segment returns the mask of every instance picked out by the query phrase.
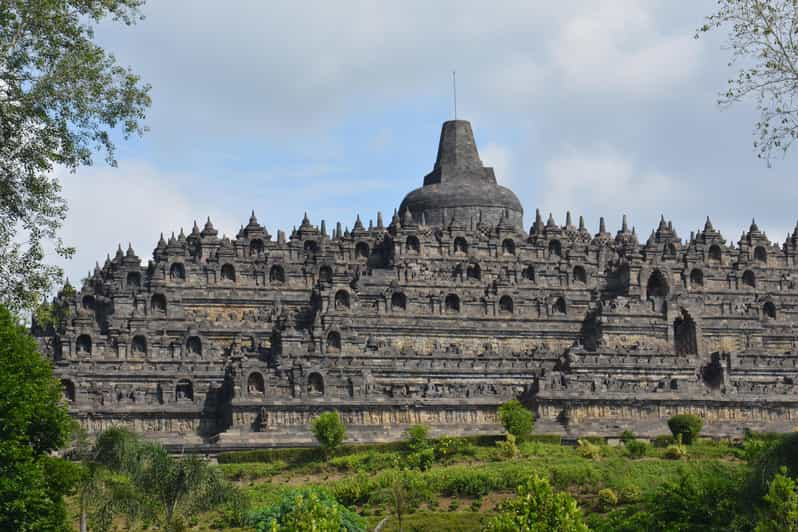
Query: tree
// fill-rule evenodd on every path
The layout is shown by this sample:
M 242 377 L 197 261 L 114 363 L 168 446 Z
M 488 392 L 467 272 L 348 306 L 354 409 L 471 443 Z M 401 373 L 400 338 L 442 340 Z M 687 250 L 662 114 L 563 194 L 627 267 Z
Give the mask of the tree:
M 667 422 L 674 438 L 678 440 L 681 436 L 681 442 L 689 446 L 698 436 L 703 426 L 703 421 L 697 416 L 691 414 L 673 415 Z
M 0 530 L 30 531 L 47 530 L 68 530 L 63 496 L 69 492 L 77 481 L 78 470 L 75 465 L 58 458 L 50 457 L 49 453 L 62 447 L 66 442 L 72 427 L 62 396 L 61 385 L 53 376 L 50 364 L 39 355 L 35 341 L 6 308 L 0 306 L 0 409 Z
M 798 530 L 798 493 L 796 493 L 796 482 L 787 475 L 787 468 L 781 468 L 770 483 L 768 492 L 763 498 L 765 505 L 761 518 L 756 527 L 756 532 L 776 532 Z
M 33 309 L 61 276 L 60 268 L 44 264 L 43 242 L 53 240 L 57 253 L 68 258 L 74 251 L 63 245 L 57 234 L 67 211 L 54 170 L 57 166 L 74 171 L 81 166 L 91 164 L 95 150 L 104 151 L 107 163 L 115 164 L 113 134 L 120 134 L 124 138 L 143 133 L 142 119 L 150 103 L 149 90 L 133 72 L 118 65 L 115 58 L 93 42 L 93 25 L 107 18 L 129 25 L 138 20 L 143 0 L 79 0 L 45 1 L 8 0 L 0 2 L 0 301 L 13 310 Z
M 499 417 L 502 424 L 508 433 L 512 434 L 519 440 L 524 438 L 531 433 L 534 422 L 533 414 L 517 400 L 511 400 L 501 405 L 498 410 Z
M 794 99 L 798 85 L 798 41 L 795 37 L 798 26 L 798 4 L 792 0 L 718 0 L 717 9 L 696 32 L 696 38 L 703 33 L 724 27 L 728 29 L 728 42 L 733 55 L 728 66 L 742 65 L 734 78 L 729 80 L 727 90 L 720 95 L 719 104 L 729 105 L 750 96 L 755 99 L 760 116 L 754 127 L 756 139 L 754 145 L 759 157 L 770 160 L 774 153 L 787 151 L 798 135 L 798 102 Z
M 517 496 L 501 504 L 499 508 L 499 514 L 490 521 L 485 529 L 489 532 L 540 532 L 556 530 L 560 532 L 587 532 L 588 528 L 584 523 L 582 514 L 575 500 L 569 495 L 563 492 L 555 493 L 548 480 L 540 476 L 534 474 L 525 484 L 520 485 L 517 489 Z
M 344 439 L 346 431 L 345 427 L 337 411 L 329 411 L 321 414 L 311 422 L 311 430 L 314 435 L 321 446 L 326 456 L 330 456 L 332 452 L 340 446 Z

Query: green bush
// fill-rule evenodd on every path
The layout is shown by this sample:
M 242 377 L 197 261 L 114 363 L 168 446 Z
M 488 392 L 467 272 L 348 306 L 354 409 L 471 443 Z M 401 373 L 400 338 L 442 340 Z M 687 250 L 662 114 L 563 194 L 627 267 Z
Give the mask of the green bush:
M 626 442 L 625 447 L 627 453 L 632 459 L 640 458 L 644 457 L 647 453 L 649 445 L 645 442 L 640 440 L 632 440 Z
M 578 439 L 577 451 L 580 456 L 593 460 L 597 460 L 601 458 L 601 447 L 585 439 Z
M 255 511 L 252 515 L 250 520 L 254 529 L 258 532 L 264 532 L 312 530 L 322 532 L 364 532 L 366 528 L 364 519 L 340 504 L 325 491 L 316 489 L 305 489 L 288 491 L 277 504 Z
M 337 411 L 329 411 L 321 414 L 311 422 L 311 430 L 314 435 L 321 446 L 325 456 L 329 456 L 335 449 L 339 447 L 345 437 L 346 429 Z
M 770 482 L 781 469 L 782 467 L 786 468 L 786 474 L 791 477 L 798 478 L 798 433 L 784 434 L 779 439 L 771 439 L 769 444 L 759 451 L 751 461 L 751 471 L 748 483 L 750 499 L 759 500 L 768 492 Z
M 497 452 L 500 458 L 513 459 L 519 455 L 519 450 L 516 441 L 516 437 L 511 433 L 507 433 L 505 441 L 497 441 L 496 444 Z
M 472 456 L 475 454 L 475 449 L 473 444 L 467 439 L 460 437 L 441 436 L 443 437 L 432 441 L 436 460 L 445 461 L 457 455 Z
M 555 493 L 550 484 L 545 478 L 533 475 L 528 481 L 517 488 L 517 496 L 499 505 L 499 514 L 488 523 L 486 530 L 490 532 L 515 532 L 520 530 L 531 531 L 587 532 L 588 528 L 584 523 L 581 512 L 575 500 L 564 492 Z
M 621 439 L 625 444 L 631 441 L 637 440 L 636 439 L 636 435 L 631 431 L 627 429 L 628 430 L 624 430 L 621 436 Z
M 632 503 L 636 503 L 640 501 L 642 497 L 642 493 L 639 487 L 635 484 L 627 484 L 621 489 L 620 494 L 620 499 L 624 504 Z
M 678 460 L 686 456 L 687 456 L 687 451 L 686 446 L 677 442 L 668 446 L 663 454 L 663 457 L 670 460 Z
M 619 498 L 615 491 L 610 488 L 605 488 L 598 491 L 598 504 L 600 509 L 605 512 L 610 510 L 616 506 L 619 502 Z
M 682 443 L 689 446 L 698 436 L 703 426 L 703 421 L 697 416 L 690 414 L 684 414 L 671 417 L 668 421 L 668 425 L 675 439 L 681 436 Z
M 415 452 L 423 450 L 429 447 L 430 444 L 428 438 L 428 427 L 418 424 L 420 425 L 414 425 L 408 428 L 405 433 L 405 439 L 408 451 Z
M 501 422 L 507 432 L 513 435 L 518 439 L 523 439 L 531 433 L 534 423 L 534 417 L 532 413 L 517 400 L 511 400 L 501 405 L 498 410 L 498 414 Z
M 653 443 L 654 448 L 665 448 L 673 443 L 674 443 L 674 437 L 670 435 L 659 435 L 654 438 Z
M 435 458 L 435 454 L 434 449 L 428 447 L 409 454 L 407 457 L 407 465 L 412 468 L 424 471 L 428 470 L 434 462 Z

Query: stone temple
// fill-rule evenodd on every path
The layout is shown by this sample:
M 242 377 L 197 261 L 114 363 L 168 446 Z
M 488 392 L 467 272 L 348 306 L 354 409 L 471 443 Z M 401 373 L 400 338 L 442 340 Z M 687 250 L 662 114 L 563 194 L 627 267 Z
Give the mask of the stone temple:
M 496 406 L 518 397 L 536 412 L 538 432 L 617 435 L 626 428 L 647 435 L 666 432 L 665 419 L 679 412 L 703 416 L 707 433 L 736 435 L 744 428 L 791 431 L 798 423 L 798 228 L 778 247 L 754 224 L 732 245 L 708 221 L 685 242 L 664 218 L 643 243 L 625 221 L 613 236 L 601 220 L 597 234 L 568 214 L 562 225 L 537 213 L 529 232 L 523 228 L 523 208 L 513 191 L 498 185 L 492 168 L 483 167 L 469 122 L 444 122 L 435 165 L 420 187 L 408 194 L 387 224 L 380 215 L 366 226 L 358 216 L 352 230 L 313 224 L 307 215 L 289 236 L 280 230 L 274 239 L 253 215 L 233 239 L 220 237 L 210 220 L 186 234 L 160 238 L 146 267 L 131 247 L 107 259 L 77 290 L 64 290 L 56 299 L 64 319 L 47 331 L 35 326 L 44 354 L 53 360 L 72 414 L 91 432 L 120 424 L 172 444 L 218 448 L 309 442 L 309 421 L 322 410 L 339 410 L 354 441 L 396 439 L 409 424 L 426 423 L 435 434 L 498 433 Z

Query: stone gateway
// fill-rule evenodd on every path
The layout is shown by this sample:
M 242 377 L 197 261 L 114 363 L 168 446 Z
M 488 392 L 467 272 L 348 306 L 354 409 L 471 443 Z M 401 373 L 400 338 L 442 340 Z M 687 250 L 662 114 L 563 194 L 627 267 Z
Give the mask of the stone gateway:
M 210 220 L 186 234 L 160 238 L 145 268 L 132 248 L 119 249 L 76 290 L 65 289 L 54 301 L 62 318 L 54 328 L 34 327 L 45 355 L 53 359 L 72 413 L 90 432 L 121 424 L 173 444 L 226 448 L 310 442 L 309 421 L 322 410 L 339 410 L 353 440 L 376 441 L 397 438 L 409 424 L 427 423 L 435 435 L 498 432 L 496 407 L 511 398 L 520 398 L 536 412 L 539 432 L 618 434 L 626 428 L 645 434 L 664 432 L 668 416 L 688 412 L 703 416 L 708 433 L 735 435 L 744 427 L 789 431 L 798 425 L 798 227 L 779 248 L 754 224 L 731 246 L 709 222 L 684 242 L 665 218 L 643 243 L 625 221 L 613 236 L 602 221 L 595 235 L 568 213 L 562 225 L 537 213 L 528 233 L 522 226 L 523 209 L 514 192 L 497 184 L 493 169 L 482 166 L 469 122 L 451 121 L 443 124 L 437 159 L 421 187 L 409 193 L 386 225 L 380 215 L 366 226 L 358 216 L 352 230 L 313 224 L 307 215 L 289 236 L 279 230 L 274 239 L 253 215 L 233 239 L 220 237 Z

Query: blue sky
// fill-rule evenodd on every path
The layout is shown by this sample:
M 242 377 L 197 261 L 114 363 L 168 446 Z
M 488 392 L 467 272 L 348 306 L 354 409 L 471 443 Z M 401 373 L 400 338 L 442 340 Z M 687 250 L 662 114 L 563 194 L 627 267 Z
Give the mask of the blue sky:
M 107 24 L 98 29 L 98 40 L 153 85 L 147 135 L 120 146 L 118 169 L 98 164 L 61 177 L 71 208 L 63 235 L 79 252 L 64 265 L 70 279 L 79 279 L 118 244 L 131 242 L 142 260 L 149 258 L 161 231 L 166 235 L 210 216 L 219 230 L 232 236 L 253 210 L 272 233 L 299 224 L 306 210 L 313 221 L 351 225 L 359 212 L 366 222 L 380 211 L 387 217 L 432 167 L 441 123 L 452 117 L 451 70 L 458 71 L 458 117 L 471 120 L 483 161 L 495 167 L 498 180 L 516 191 L 524 207 L 527 229 L 537 208 L 563 222 L 566 209 L 583 216 L 594 233 L 601 215 L 614 231 L 625 212 L 644 240 L 663 212 L 685 240 L 709 215 L 727 239 L 735 241 L 754 216 L 771 239 L 781 241 L 798 219 L 795 154 L 776 160 L 770 168 L 755 156 L 752 129 L 757 116 L 751 101 L 722 110 L 716 97 L 733 75 L 723 33 L 694 40 L 694 31 L 715 6 L 712 0 L 685 2 L 626 0 L 535 2 L 355 2 L 149 1 L 145 20 L 130 28 Z

